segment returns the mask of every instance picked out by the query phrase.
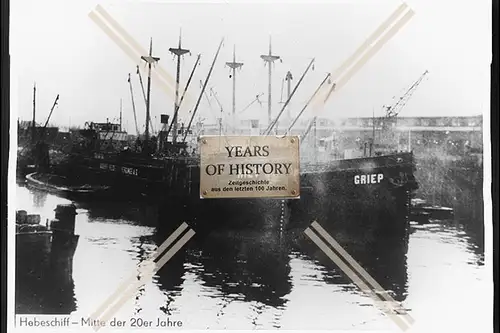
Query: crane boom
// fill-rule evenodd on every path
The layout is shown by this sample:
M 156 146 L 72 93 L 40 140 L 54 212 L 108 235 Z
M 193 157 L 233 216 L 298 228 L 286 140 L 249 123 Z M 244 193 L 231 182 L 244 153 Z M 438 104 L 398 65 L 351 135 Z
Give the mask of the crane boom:
M 219 107 L 220 107 L 221 113 L 223 113 L 223 107 L 217 96 L 217 93 L 212 89 L 214 88 L 210 88 L 210 91 L 212 95 L 215 99 Z
M 194 108 L 192 116 L 189 122 L 185 133 L 183 138 L 183 142 L 186 142 L 185 141 L 193 120 L 195 116 L 201 100 L 203 96 L 202 96 L 205 90 L 209 80 L 215 64 L 224 41 L 224 38 L 222 38 L 211 66 L 206 78 L 200 95 L 198 99 Z
M 259 104 L 262 104 L 259 98 L 264 94 L 262 93 L 261 93 L 257 95 L 256 96 L 245 108 L 240 111 L 239 112 L 239 113 L 243 113 L 244 112 L 251 106 L 256 102 L 259 102 Z
M 385 107 L 386 114 L 386 118 L 393 118 L 398 116 L 398 115 L 407 103 L 415 91 L 416 89 L 422 81 L 424 77 L 428 74 L 428 70 L 426 70 L 409 88 L 393 105 Z
M 130 72 L 128 76 L 128 81 L 130 89 L 132 105 L 134 117 L 136 132 L 139 137 L 140 134 L 139 127 L 138 127 L 136 111 L 134 97 L 133 93 L 133 89 L 131 81 Z

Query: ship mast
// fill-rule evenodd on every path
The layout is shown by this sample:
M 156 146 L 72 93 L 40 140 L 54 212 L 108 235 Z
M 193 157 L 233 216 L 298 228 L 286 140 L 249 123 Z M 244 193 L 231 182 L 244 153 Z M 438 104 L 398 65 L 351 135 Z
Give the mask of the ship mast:
M 197 59 L 194 65 L 190 75 L 188 79 L 182 95 L 179 102 L 178 107 L 178 111 L 183 102 L 184 98 L 197 67 L 201 57 L 201 54 L 198 54 Z M 171 130 L 174 123 L 172 122 L 171 122 L 169 127 L 167 131 L 166 130 L 165 138 L 168 138 L 168 136 Z M 176 114 L 174 114 L 174 119 L 176 116 Z
M 146 111 L 146 121 L 145 138 L 146 144 L 149 140 L 149 133 L 150 111 L 150 104 L 151 82 L 151 72 L 152 64 L 159 61 L 161 59 L 160 58 L 152 56 L 152 39 L 151 37 L 150 42 L 149 56 L 141 56 L 141 59 L 145 61 L 148 65 L 148 75 L 147 88 Z
M 35 141 L 35 134 L 36 136 L 35 127 L 35 123 L 36 105 L 36 82 L 34 82 L 33 93 L 33 108 L 32 127 L 32 131 L 31 140 L 33 144 Z
M 300 85 L 304 78 L 307 73 L 313 65 L 313 64 L 315 60 L 314 57 L 310 62 L 308 66 L 300 78 L 290 95 L 280 111 L 274 120 L 270 123 L 265 132 L 265 135 L 270 135 L 272 129 L 275 128 L 276 135 L 278 131 L 277 127 L 278 121 L 285 109 L 288 105 L 291 99 Z
M 177 65 L 175 95 L 174 110 L 173 123 L 172 144 L 177 142 L 178 128 L 178 124 L 177 117 L 178 119 L 179 101 L 179 90 L 180 76 L 181 60 L 181 56 L 191 51 L 187 49 L 182 49 L 181 44 L 181 40 L 182 32 L 179 33 L 179 39 L 178 48 L 169 48 L 169 51 L 174 54 L 177 58 Z
M 235 45 L 233 48 L 233 61 L 231 62 L 226 62 L 226 65 L 231 68 L 232 73 L 233 85 L 232 107 L 232 121 L 233 133 L 235 133 L 236 127 L 236 74 L 236 70 L 242 68 L 243 64 L 244 63 L 236 62 Z
M 137 66 L 137 75 L 138 73 L 140 83 L 143 96 L 145 104 L 147 104 L 147 100 L 146 93 L 144 88 L 144 84 L 143 83 L 141 74 L 139 68 L 139 66 Z M 151 119 L 150 117 L 149 124 L 150 125 L 152 130 L 154 131 L 153 124 Z
M 272 49 L 271 36 L 269 39 L 269 51 L 268 55 L 261 55 L 260 57 L 267 63 L 268 67 L 268 124 L 270 125 L 272 121 L 272 65 L 276 60 L 280 60 L 280 56 L 274 55 L 272 53 Z
M 120 114 L 119 119 L 120 127 L 120 131 L 122 131 L 122 100 L 120 97 Z
M 289 99 L 291 95 L 291 82 L 293 79 L 293 77 L 290 71 L 288 71 L 285 78 L 285 81 L 287 81 L 287 98 Z M 287 110 L 287 116 L 289 121 L 291 120 L 290 105 L 288 105 Z
M 193 110 L 192 115 L 189 122 L 183 137 L 183 143 L 185 143 L 188 134 L 194 118 L 198 109 L 199 105 L 204 93 L 210 78 L 217 59 L 224 41 L 223 37 L 219 45 L 211 66 L 208 73 L 203 85 L 202 89 L 195 106 Z
M 138 127 L 136 111 L 134 97 L 132 85 L 131 81 L 130 72 L 128 76 L 128 81 L 131 95 L 132 107 L 134 115 L 135 126 L 137 135 L 138 137 L 140 134 L 139 127 Z

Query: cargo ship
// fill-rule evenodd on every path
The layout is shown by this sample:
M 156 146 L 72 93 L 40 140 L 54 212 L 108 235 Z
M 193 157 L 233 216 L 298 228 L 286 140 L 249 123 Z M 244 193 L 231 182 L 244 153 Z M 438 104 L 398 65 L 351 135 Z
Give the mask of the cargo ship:
M 200 199 L 200 170 L 199 157 L 194 154 L 187 154 L 187 147 L 178 146 L 178 156 L 149 157 L 126 150 L 114 153 L 94 152 L 86 156 L 81 156 L 72 168 L 65 167 L 65 171 L 83 178 L 86 182 L 109 186 L 114 196 L 148 197 L 163 202 L 166 208 L 172 210 L 183 210 L 197 226 L 201 225 L 210 229 L 216 226 L 236 225 L 240 227 L 250 227 L 258 225 L 262 228 L 281 229 L 307 226 L 312 220 L 325 221 L 329 223 L 333 220 L 341 221 L 348 217 L 359 216 L 359 221 L 373 227 L 379 227 L 396 232 L 405 225 L 391 225 L 392 221 L 401 221 L 400 216 L 407 216 L 412 193 L 418 186 L 414 176 L 415 164 L 412 152 L 398 152 L 354 158 L 332 160 L 319 163 L 301 163 L 301 189 L 300 200 L 253 199 Z
M 83 140 L 79 146 L 79 151 L 74 153 L 72 165 L 65 165 L 63 172 L 89 179 L 84 182 L 109 186 L 117 196 L 124 195 L 148 196 L 166 203 L 166 207 L 172 210 L 181 209 L 193 215 L 192 222 L 200 228 L 231 225 L 240 227 L 282 229 L 311 222 L 301 218 L 303 211 L 309 217 L 313 211 L 314 218 L 332 220 L 329 216 L 332 209 L 339 216 L 361 213 L 371 217 L 387 214 L 387 219 L 393 221 L 392 216 L 408 209 L 409 198 L 416 185 L 413 175 L 414 162 L 412 153 L 390 152 L 376 152 L 370 144 L 369 154 L 364 144 L 364 156 L 356 157 L 352 154 L 335 155 L 330 147 L 326 158 L 322 162 L 301 160 L 301 200 L 251 199 L 200 199 L 200 162 L 196 148 L 188 144 L 188 137 L 197 144 L 200 128 L 194 133 L 191 126 L 221 47 L 221 43 L 205 81 L 188 125 L 179 127 L 177 114 L 195 69 L 196 63 L 179 102 L 177 89 L 174 113 L 169 127 L 168 115 L 162 115 L 163 128 L 156 137 L 149 135 L 149 104 L 151 64 L 159 59 L 152 56 L 152 42 L 149 56 L 142 58 L 148 62 L 149 69 L 146 105 L 146 131 L 133 147 L 109 147 L 103 148 L 102 144 L 108 141 L 110 128 L 106 129 L 107 134 L 103 134 L 103 127 L 90 126 L 81 132 Z M 267 130 L 258 134 L 269 135 L 292 96 L 292 91 L 275 121 L 270 123 Z M 234 112 L 234 86 L 235 70 L 239 67 L 233 52 L 233 61 L 227 65 L 233 70 L 233 116 Z M 179 40 L 179 47 L 171 50 L 176 56 L 184 53 Z M 268 55 L 262 57 L 266 62 L 273 59 L 270 46 Z M 313 64 L 313 59 L 302 76 L 294 91 Z M 178 61 L 177 86 L 179 82 L 179 65 Z M 322 87 L 328 79 L 328 75 L 318 89 Z M 237 129 L 233 127 L 233 133 L 237 135 Z
M 197 140 L 199 127 L 191 128 L 200 100 L 203 95 L 223 42 L 221 42 L 207 76 L 189 124 L 185 126 L 177 120 L 177 114 L 197 65 L 197 61 L 188 80 L 182 96 L 179 101 L 177 90 L 174 113 L 169 125 L 169 115 L 161 115 L 162 129 L 155 135 L 151 135 L 149 128 L 150 122 L 150 107 L 149 98 L 151 87 L 151 64 L 159 59 L 152 56 L 152 43 L 150 43 L 150 55 L 142 59 L 148 62 L 149 69 L 146 93 L 146 129 L 144 134 L 138 135 L 135 141 L 116 144 L 117 139 L 121 134 L 121 124 L 103 123 L 87 123 L 84 129 L 79 131 L 68 160 L 54 168 L 54 173 L 67 178 L 78 178 L 81 183 L 96 184 L 109 187 L 111 196 L 118 199 L 122 197 L 131 198 L 145 197 L 149 200 L 161 201 L 163 206 L 171 210 L 181 210 L 192 215 L 192 223 L 198 226 L 198 230 L 224 226 L 243 228 L 258 226 L 265 228 L 277 228 L 282 205 L 281 201 L 260 199 L 256 200 L 248 199 L 202 200 L 199 193 L 200 181 L 199 157 L 195 149 L 190 147 L 189 141 Z M 179 47 L 171 50 L 175 55 L 184 53 L 179 40 Z M 177 71 L 177 89 L 179 81 L 179 65 Z

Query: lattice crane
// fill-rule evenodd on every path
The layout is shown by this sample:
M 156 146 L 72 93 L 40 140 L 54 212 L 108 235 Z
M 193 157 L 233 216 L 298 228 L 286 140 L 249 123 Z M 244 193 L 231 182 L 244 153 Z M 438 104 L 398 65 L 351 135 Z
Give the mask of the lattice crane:
M 407 103 L 417 88 L 424 78 L 428 73 L 427 69 L 410 87 L 393 105 L 383 107 L 385 110 L 385 117 L 389 119 L 393 119 L 398 116 L 398 115 Z

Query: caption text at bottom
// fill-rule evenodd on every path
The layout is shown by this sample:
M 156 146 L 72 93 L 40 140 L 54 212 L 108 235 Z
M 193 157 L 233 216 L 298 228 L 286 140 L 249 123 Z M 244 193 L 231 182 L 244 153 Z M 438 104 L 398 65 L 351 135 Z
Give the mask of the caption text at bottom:
M 69 317 L 60 316 L 47 318 L 48 316 L 39 317 L 33 316 L 19 316 L 17 319 L 17 326 L 22 327 L 32 327 L 36 328 L 45 327 L 68 327 L 72 326 L 89 327 L 102 327 L 125 328 L 152 328 L 156 327 L 161 328 L 182 328 L 183 322 L 179 320 L 174 320 L 168 317 L 162 318 L 156 318 L 155 320 L 145 319 L 138 317 L 133 317 L 126 320 L 121 320 L 114 318 L 106 322 L 98 319 L 86 318 L 82 318 L 79 320 L 73 320 Z

